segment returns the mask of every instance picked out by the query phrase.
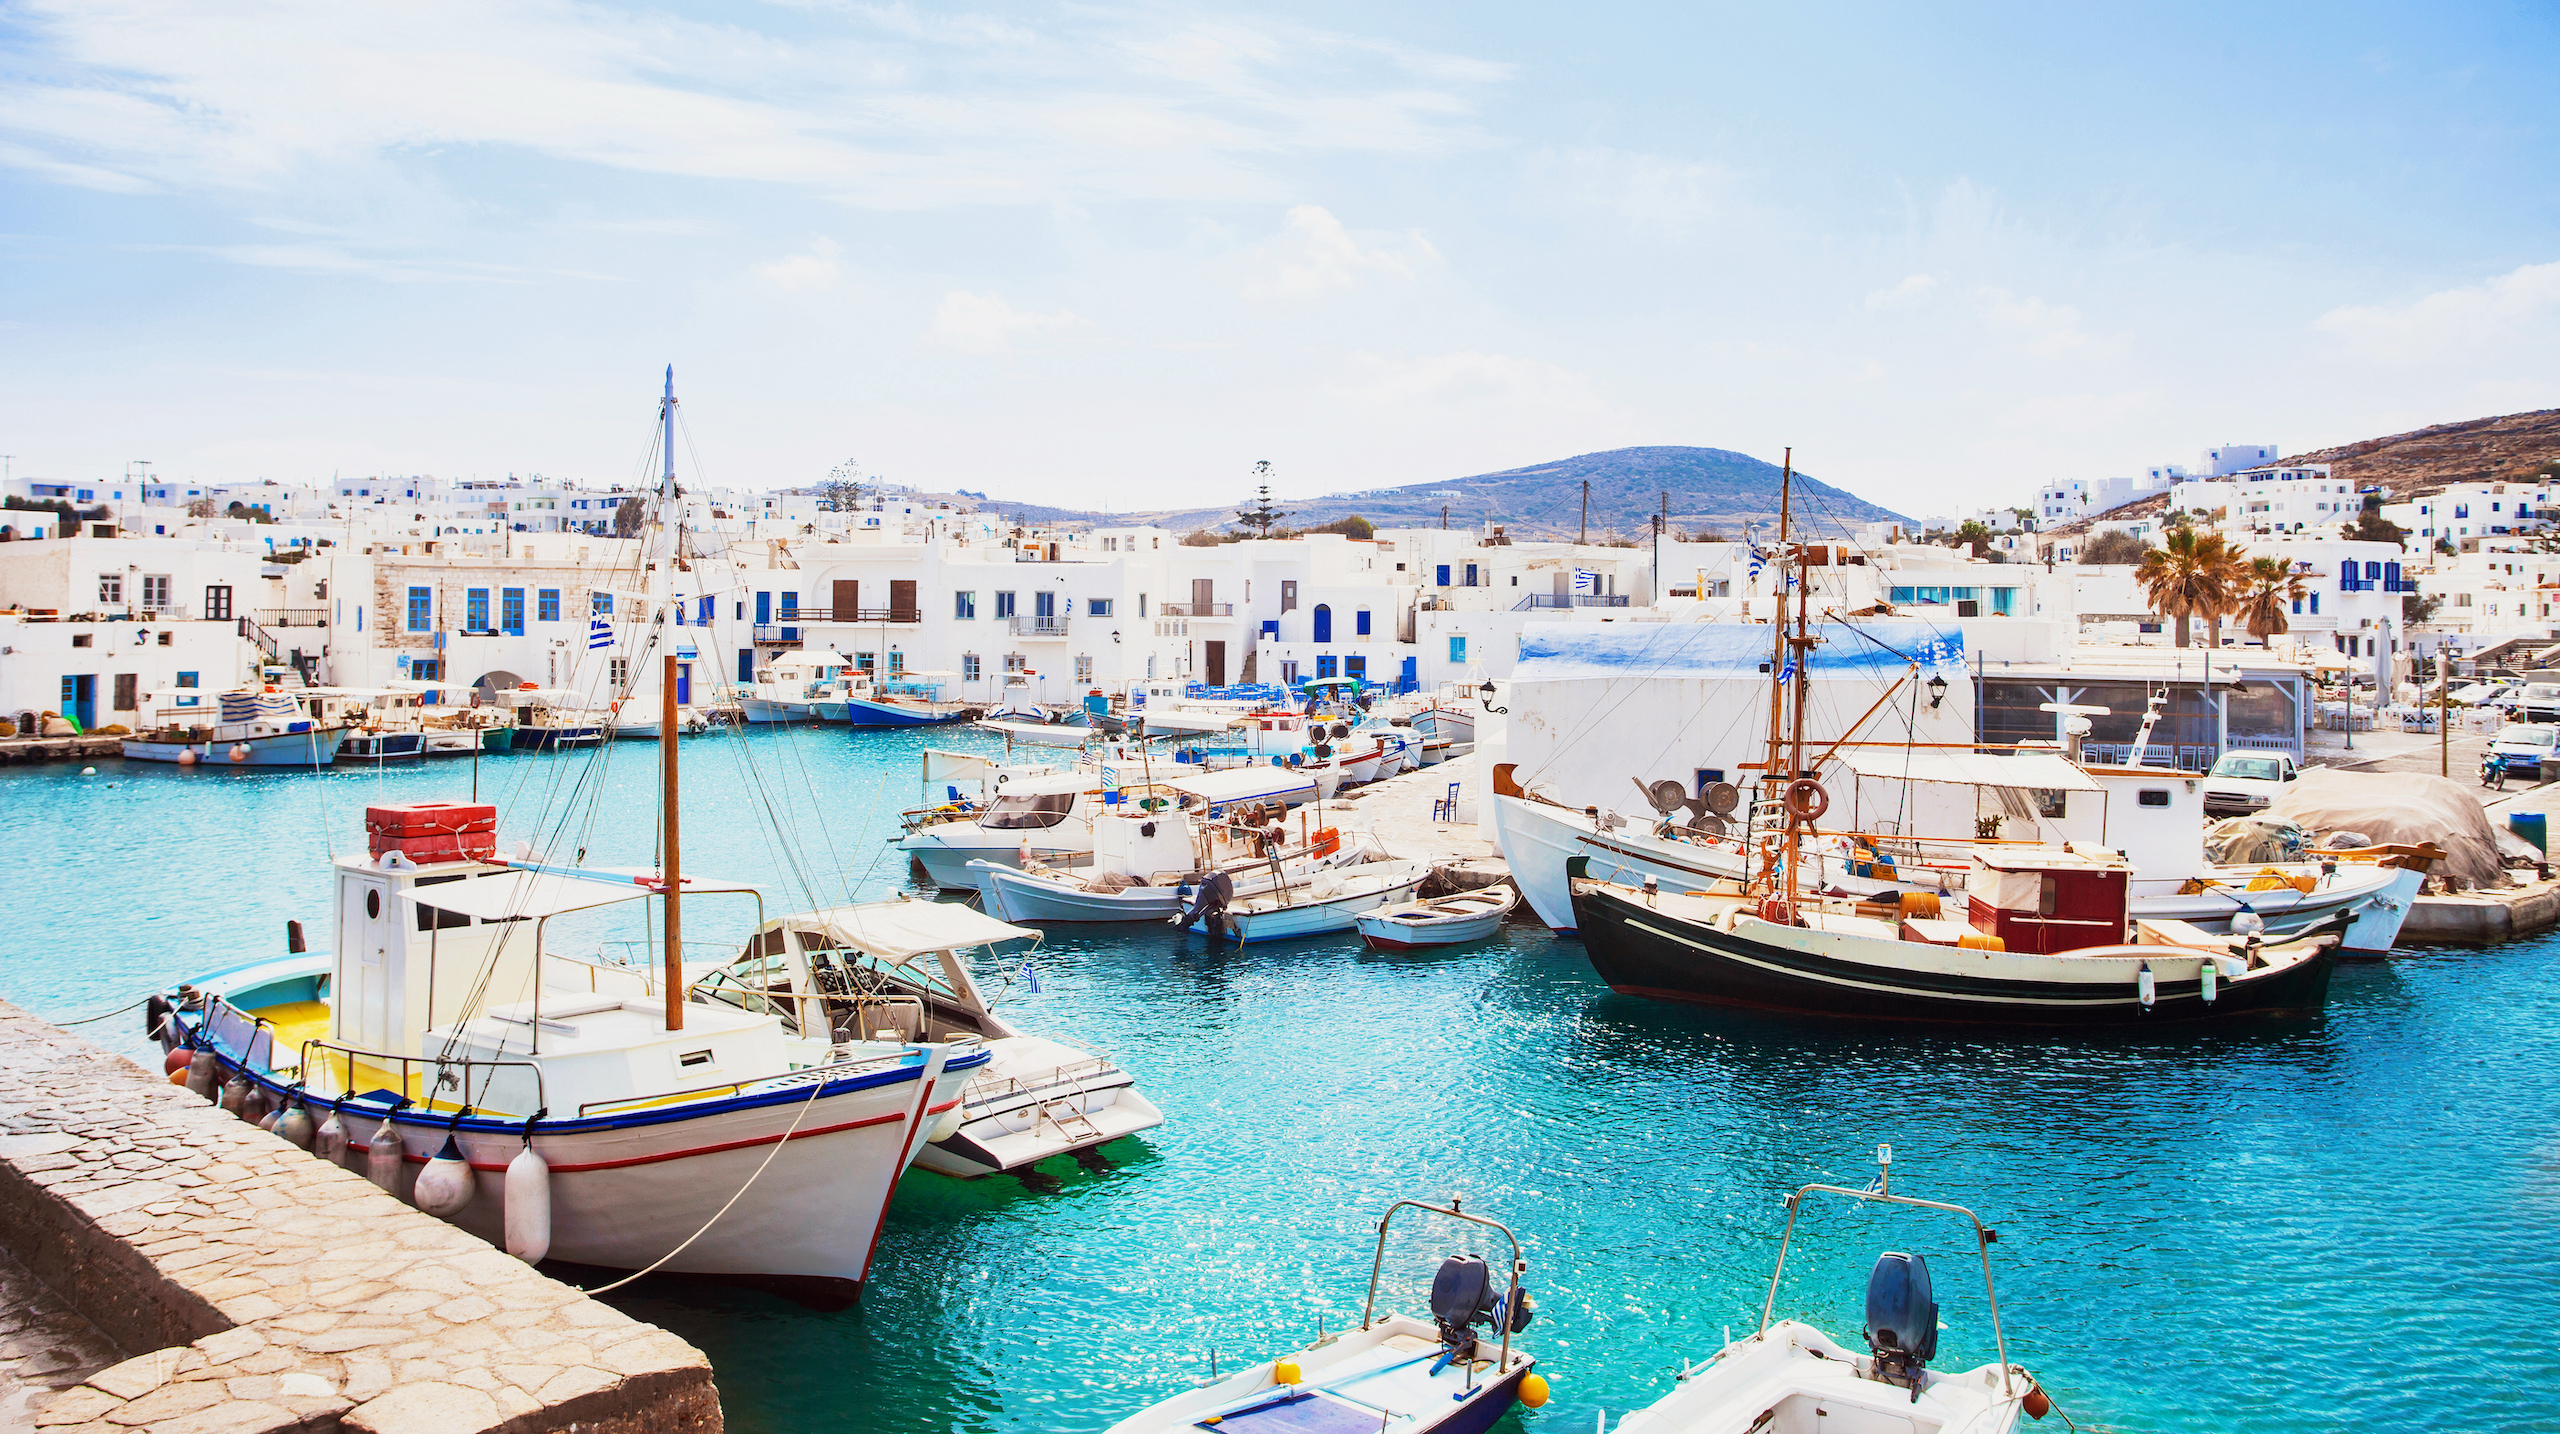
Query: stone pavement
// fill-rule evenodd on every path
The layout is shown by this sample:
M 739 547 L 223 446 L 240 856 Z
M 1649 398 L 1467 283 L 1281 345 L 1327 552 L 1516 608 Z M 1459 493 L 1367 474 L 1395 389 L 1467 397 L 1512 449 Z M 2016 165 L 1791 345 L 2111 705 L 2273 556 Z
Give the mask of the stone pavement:
M 0 1434 L 21 1434 L 35 1427 L 35 1412 L 57 1392 L 77 1385 L 94 1373 L 126 1358 L 124 1352 L 42 1283 L 24 1265 L 0 1251 Z
M 589 1298 L 475 1238 L 118 1057 L 0 1002 L 0 1239 L 42 1281 L 124 1349 L 148 1351 L 95 1372 L 36 1411 L 35 1424 L 53 1434 L 281 1434 L 286 1431 L 416 1434 L 666 1431 L 717 1434 L 722 1421 L 707 1359 L 682 1339 Z

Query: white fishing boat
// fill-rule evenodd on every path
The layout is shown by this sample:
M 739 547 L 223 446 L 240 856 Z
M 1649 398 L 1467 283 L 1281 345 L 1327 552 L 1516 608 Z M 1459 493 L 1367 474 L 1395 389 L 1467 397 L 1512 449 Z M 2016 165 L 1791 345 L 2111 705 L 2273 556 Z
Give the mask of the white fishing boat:
M 1018 868 L 980 860 L 971 864 L 985 910 L 1007 921 L 1072 922 L 1159 921 L 1176 916 L 1202 881 L 1223 876 L 1233 895 L 1259 895 L 1376 851 L 1363 833 L 1346 842 L 1335 828 L 1314 829 L 1292 847 L 1284 833 L 1208 821 L 1197 812 L 1171 810 L 1155 813 L 1129 811 L 1125 802 L 1095 818 L 1093 858 L 1080 868 L 1065 871 L 1034 862 Z
M 1180 918 L 1192 932 L 1248 943 L 1287 939 L 1351 930 L 1363 912 L 1408 900 L 1431 872 L 1428 862 L 1398 858 L 1318 871 L 1303 883 L 1291 882 L 1263 895 L 1223 897 L 1214 881 L 1204 884 L 1192 908 Z
M 609 709 L 577 690 L 525 684 L 521 688 L 496 694 L 496 700 L 514 710 L 515 721 L 509 731 L 511 750 L 537 752 L 592 746 L 601 742 L 612 715 Z
M 1402 950 L 1463 944 L 1487 939 L 1496 934 L 1518 903 L 1517 892 L 1506 882 L 1449 896 L 1382 907 L 1358 916 L 1356 927 L 1366 944 L 1377 949 Z
M 1135 1079 L 1107 1055 L 1062 1037 L 1024 1033 L 998 1014 L 974 978 L 963 952 L 978 951 L 992 958 L 999 943 L 1039 940 L 1039 933 L 996 920 L 963 904 L 896 899 L 794 915 L 765 923 L 740 960 L 696 982 L 693 997 L 779 1015 L 804 1059 L 818 1064 L 855 1045 L 909 1042 L 982 1043 L 988 1061 L 972 1075 L 955 1108 L 943 1112 L 928 1130 L 916 1163 L 960 1178 L 1029 1171 L 1042 1161 L 1065 1154 L 1091 1163 L 1109 1141 L 1161 1125 L 1163 1114 L 1135 1090 Z
M 220 694 L 215 712 L 209 715 L 193 709 L 163 709 L 160 723 L 120 742 L 126 759 L 179 764 L 297 767 L 323 765 L 333 761 L 351 729 L 346 723 L 315 719 L 296 692 L 270 685 Z
M 1970 1209 L 1890 1193 L 1891 1146 L 1877 1152 L 1884 1172 L 1877 1183 L 1861 1190 L 1821 1183 L 1806 1185 L 1787 1198 L 1788 1220 L 1758 1329 L 1744 1340 L 1729 1340 L 1700 1364 L 1682 1367 L 1671 1393 L 1618 1421 L 1617 1434 L 1813 1434 L 1819 1431 L 1923 1431 L 1927 1434 L 2013 1434 L 2023 1416 L 2041 1420 L 2053 1405 L 2032 1374 L 2009 1361 L 1987 1250 L 1994 1236 Z M 1952 1213 L 1969 1222 L 1983 1270 L 1996 1362 L 1959 1373 L 1930 1369 L 1942 1328 L 1925 1258 L 1888 1251 L 1872 1267 L 1865 1292 L 1864 1351 L 1840 1343 L 1806 1322 L 1772 1319 L 1792 1234 L 1808 1196 L 1820 1194 L 1876 1205 Z
M 840 675 L 852 669 L 851 661 L 829 650 L 785 651 L 755 670 L 754 681 L 739 694 L 743 721 L 759 725 L 823 720 L 820 704 L 832 704 L 832 720 L 844 720 Z
M 970 724 L 975 729 L 1003 737 L 1010 744 L 1055 748 L 1081 748 L 1100 735 L 1094 728 L 1079 723 L 1075 724 L 987 717 Z
M 1511 1336 L 1527 1328 L 1535 1313 L 1522 1280 L 1527 1268 L 1515 1236 L 1499 1223 L 1462 1211 L 1455 1197 L 1446 1208 L 1405 1199 L 1391 1206 L 1378 1224 L 1378 1244 L 1361 1326 L 1158 1403 L 1111 1426 L 1107 1434 L 1161 1434 L 1201 1428 L 1250 1434 L 1482 1434 L 1519 1403 L 1535 1408 L 1546 1404 L 1550 1393 L 1530 1354 L 1511 1348 Z M 1445 1257 L 1432 1280 L 1427 1320 L 1377 1310 L 1389 1226 L 1397 1212 L 1408 1208 L 1499 1231 L 1502 1270 L 1471 1254 Z
M 973 889 L 978 882 L 969 864 L 978 860 L 1018 867 L 1027 859 L 1055 865 L 1088 855 L 1092 849 L 1092 820 L 1103 796 L 1099 774 L 1078 769 L 1044 777 L 1025 777 L 1006 782 L 974 819 L 939 822 L 908 831 L 897 844 L 930 882 L 945 889 Z

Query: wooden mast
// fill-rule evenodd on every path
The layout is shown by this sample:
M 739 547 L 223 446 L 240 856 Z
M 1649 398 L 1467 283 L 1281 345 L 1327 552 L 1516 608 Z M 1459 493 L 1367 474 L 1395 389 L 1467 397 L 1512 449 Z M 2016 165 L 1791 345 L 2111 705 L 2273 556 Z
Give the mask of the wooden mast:
M 682 963 L 680 892 L 681 883 L 678 784 L 678 656 L 671 651 L 663 657 L 661 716 L 662 856 L 665 955 L 664 964 L 665 1028 L 670 1032 L 682 1031 L 684 998 Z
M 1767 750 L 1762 770 L 1761 801 L 1783 799 L 1784 781 L 1780 781 L 1773 798 L 1770 784 L 1783 769 L 1782 731 L 1785 661 L 1788 644 L 1788 583 L 1787 547 L 1791 516 L 1792 446 L 1786 448 L 1782 469 L 1781 509 L 1777 543 L 1769 561 L 1778 573 L 1774 582 L 1773 640 Z M 1775 856 L 1767 873 L 1772 891 L 1776 886 Z M 1792 817 L 1785 838 L 1793 840 Z

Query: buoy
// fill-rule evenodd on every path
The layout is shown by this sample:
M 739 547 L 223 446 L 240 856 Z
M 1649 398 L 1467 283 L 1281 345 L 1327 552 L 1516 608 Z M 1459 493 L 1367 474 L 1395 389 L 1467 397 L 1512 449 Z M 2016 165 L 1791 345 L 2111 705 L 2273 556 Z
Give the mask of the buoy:
M 955 1103 L 951 1108 L 934 1119 L 926 1134 L 927 1144 L 937 1144 L 947 1140 L 957 1133 L 963 1122 L 965 1111 L 961 1105 Z
M 2049 1397 L 2038 1384 L 2030 1383 L 2029 1389 L 2022 1402 L 2022 1407 L 2031 1418 L 2041 1420 L 2051 1411 L 2052 1405 Z
M 2156 984 L 2154 975 L 2146 961 L 2138 971 L 2137 986 L 2140 1003 L 2146 1010 L 2153 1007 L 2156 1000 Z
M 211 1049 L 199 1049 L 192 1054 L 185 1084 L 190 1091 L 210 1101 L 216 1098 L 219 1081 L 219 1062 Z
M 164 1073 L 174 1073 L 186 1069 L 191 1063 L 195 1053 L 183 1047 L 170 1049 L 164 1059 Z
M 2233 933 L 2245 937 L 2261 935 L 2266 927 L 2263 918 L 2253 910 L 2244 909 L 2232 918 L 2231 927 Z
M 344 1165 L 348 1145 L 348 1131 L 339 1111 L 334 1106 L 315 1133 L 312 1148 L 315 1154 L 334 1164 Z
M 188 1074 L 183 1065 L 169 1072 L 168 1081 L 173 1085 L 183 1087 L 188 1083 Z
M 182 749 L 177 761 L 180 766 L 192 766 L 197 764 L 199 760 L 198 756 L 192 748 Z
M 1548 1383 L 1542 1375 L 1532 1372 L 1523 1379 L 1519 1392 L 1519 1403 L 1533 1409 L 1543 1407 L 1548 1401 L 1551 1392 Z
M 528 1142 L 509 1164 L 504 1177 L 503 1223 L 506 1252 L 529 1264 L 538 1264 L 547 1254 L 551 1231 L 549 1168 L 546 1160 Z
M 247 1077 L 243 1074 L 235 1077 L 223 1086 L 219 1103 L 226 1112 L 239 1116 L 245 1108 L 250 1087 Z
M 312 1149 L 316 1132 L 314 1122 L 306 1103 L 294 1099 L 280 1114 L 271 1127 L 275 1134 L 302 1150 Z
M 1273 1367 L 1273 1378 L 1276 1383 L 1282 1385 L 1296 1385 L 1302 1381 L 1302 1373 L 1298 1364 L 1293 1360 L 1284 1358 L 1276 1361 Z
M 449 1130 L 446 1140 L 437 1155 L 428 1161 L 414 1183 L 412 1199 L 418 1210 L 440 1218 L 449 1218 L 460 1213 L 470 1202 L 477 1179 L 459 1146 L 455 1134 Z
M 398 1194 L 398 1178 L 405 1160 L 405 1151 L 402 1139 L 392 1121 L 386 1116 L 371 1136 L 366 1154 L 365 1171 L 367 1178 L 387 1192 Z
M 95 767 L 84 767 L 79 774 L 84 777 L 88 777 L 97 775 Z
M 2218 993 L 2218 968 L 2212 960 L 2208 959 L 2200 964 L 2201 997 L 2204 1003 L 2210 1005 L 2216 1000 Z
M 228 751 L 229 760 L 235 764 L 245 763 L 251 754 L 251 749 L 244 744 L 235 744 Z

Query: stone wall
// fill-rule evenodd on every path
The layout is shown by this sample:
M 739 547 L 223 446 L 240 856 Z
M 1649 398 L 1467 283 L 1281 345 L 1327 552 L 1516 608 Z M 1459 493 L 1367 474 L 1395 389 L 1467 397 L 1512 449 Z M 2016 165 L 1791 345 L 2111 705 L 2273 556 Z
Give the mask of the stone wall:
M 151 1351 L 97 1372 L 38 1411 L 40 1427 L 83 1434 L 268 1434 L 268 1430 L 372 1434 L 523 1434 L 575 1428 L 582 1434 L 718 1434 L 722 1421 L 708 1360 L 682 1339 L 610 1308 L 384 1193 L 359 1175 L 322 1161 L 113 1055 L 0 1001 L 0 1243 L 123 1349 Z

